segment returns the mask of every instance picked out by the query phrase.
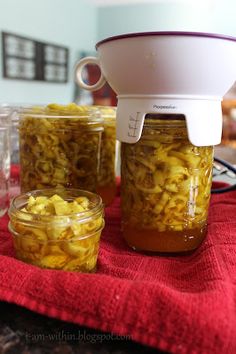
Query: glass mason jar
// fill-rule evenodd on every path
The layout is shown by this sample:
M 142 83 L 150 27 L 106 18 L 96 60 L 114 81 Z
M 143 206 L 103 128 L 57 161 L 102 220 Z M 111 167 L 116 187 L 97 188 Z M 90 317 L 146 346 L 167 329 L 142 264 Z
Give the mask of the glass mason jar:
M 147 115 L 140 140 L 134 144 L 122 143 L 121 152 L 121 170 L 122 228 L 124 238 L 131 247 L 138 250 L 162 252 L 167 253 L 184 252 L 196 249 L 206 236 L 207 228 L 207 219 L 211 188 L 213 157 L 213 147 L 197 147 L 192 145 L 188 139 L 185 120 L 176 119 L 176 115 L 165 115 L 165 120 L 159 118 L 163 115 Z
M 76 188 L 95 192 L 97 187 L 97 183 L 100 159 L 100 152 L 101 136 L 103 129 L 103 122 L 98 113 L 93 110 L 88 106 L 78 106 L 74 104 L 70 104 L 66 106 L 51 104 L 44 108 L 38 107 L 23 110 L 19 113 L 20 163 L 21 168 L 20 177 L 20 183 L 22 192 L 49 187 L 55 187 Z
M 9 205 L 9 194 L 10 172 L 10 140 L 11 118 L 11 112 L 9 109 L 1 107 L 0 110 L 0 217 L 4 215 Z
M 112 203 L 115 197 L 116 193 L 116 170 L 117 158 L 118 142 L 116 139 L 116 107 L 106 106 L 97 106 L 100 112 L 101 116 L 104 120 L 104 130 L 102 134 L 101 149 L 101 153 L 100 168 L 98 178 L 98 183 L 97 192 L 102 198 L 106 206 Z
M 29 192 L 16 197 L 12 201 L 9 210 L 9 229 L 13 236 L 14 245 L 17 258 L 23 261 L 43 268 L 54 269 L 62 269 L 67 271 L 94 272 L 96 268 L 100 238 L 102 230 L 104 226 L 104 214 L 102 201 L 99 195 L 89 192 L 72 189 L 46 189 Z M 81 202 L 74 213 L 68 213 L 66 201 L 71 202 L 74 209 L 74 201 Z M 53 202 L 47 204 L 49 197 Z M 27 206 L 31 207 L 30 211 L 26 210 Z M 82 204 L 86 208 L 81 207 Z M 78 207 L 81 212 L 78 212 Z
M 18 164 L 19 162 L 19 147 L 18 128 L 18 119 L 16 113 L 20 106 L 17 107 L 15 104 L 6 103 L 2 103 L 0 107 L 1 110 L 5 110 L 4 109 L 9 111 L 11 116 L 11 121 L 10 138 L 11 152 L 10 150 L 11 158 L 11 164 Z

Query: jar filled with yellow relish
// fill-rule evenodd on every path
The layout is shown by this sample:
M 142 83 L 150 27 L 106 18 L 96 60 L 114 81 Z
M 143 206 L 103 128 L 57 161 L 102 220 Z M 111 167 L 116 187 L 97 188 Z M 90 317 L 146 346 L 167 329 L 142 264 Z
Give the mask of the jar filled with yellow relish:
M 165 119 L 161 119 L 161 115 L 150 115 L 146 116 L 141 139 L 135 144 L 122 143 L 121 150 L 121 179 L 122 227 L 123 235 L 128 245 L 137 250 L 150 251 L 165 253 L 174 253 L 192 251 L 200 245 L 207 233 L 207 219 L 211 188 L 213 157 L 213 146 L 199 147 L 193 145 L 189 142 L 184 118 L 180 115 L 165 115 Z
M 96 192 L 100 160 L 100 152 L 101 138 L 103 129 L 103 121 L 98 112 L 88 106 L 80 106 L 73 103 L 66 105 L 50 104 L 45 107 L 35 107 L 24 109 L 19 112 L 20 167 L 20 183 L 22 192 L 52 187 L 76 188 Z
M 43 268 L 83 272 L 94 272 L 96 268 L 101 232 L 104 226 L 104 219 L 103 204 L 100 196 L 90 192 L 73 189 L 63 189 L 49 189 L 32 191 L 16 197 L 12 200 L 9 212 L 10 221 L 9 224 L 9 229 L 13 236 L 16 257 L 25 262 Z
M 116 193 L 116 165 L 118 149 L 118 142 L 116 139 L 116 107 L 106 106 L 95 106 L 99 111 L 104 122 L 104 130 L 102 134 L 101 147 L 100 167 L 98 177 L 98 181 L 97 192 L 102 198 L 106 206 L 110 204 L 114 200 Z

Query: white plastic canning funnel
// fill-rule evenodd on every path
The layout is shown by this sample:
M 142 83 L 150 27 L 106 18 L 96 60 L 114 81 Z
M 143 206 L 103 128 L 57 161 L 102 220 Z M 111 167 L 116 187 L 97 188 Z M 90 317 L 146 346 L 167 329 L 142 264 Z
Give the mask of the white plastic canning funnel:
M 117 118 L 117 136 L 118 140 L 130 143 L 138 141 L 141 136 L 145 115 L 150 113 L 185 114 L 189 140 L 196 146 L 205 146 L 219 144 L 221 140 L 222 126 L 222 120 L 221 99 L 234 83 L 236 76 L 236 38 L 214 34 L 193 32 L 148 32 L 146 33 L 134 33 L 117 36 L 105 39 L 97 44 L 98 58 L 88 57 L 81 60 L 76 66 L 76 78 L 79 85 L 84 88 L 92 91 L 100 89 L 106 80 L 118 95 Z M 97 83 L 91 86 L 85 83 L 82 78 L 82 70 L 86 64 L 93 64 L 98 65 L 101 71 L 101 76 Z

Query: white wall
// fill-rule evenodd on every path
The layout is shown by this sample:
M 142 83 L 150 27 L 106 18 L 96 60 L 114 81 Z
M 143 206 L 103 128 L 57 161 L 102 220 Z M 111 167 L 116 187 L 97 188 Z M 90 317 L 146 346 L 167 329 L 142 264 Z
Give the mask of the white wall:
M 28 103 L 45 103 L 54 101 L 64 103 L 71 101 L 73 97 L 74 84 L 73 79 L 73 66 L 81 51 L 89 51 L 94 50 L 97 34 L 97 10 L 95 6 L 86 0 L 0 0 L 0 31 L 6 31 L 13 32 L 20 35 L 31 37 L 36 40 L 49 42 L 68 47 L 70 51 L 69 68 L 69 82 L 65 84 L 48 83 L 36 81 L 24 81 L 4 79 L 2 76 L 2 57 L 0 54 L 0 103 L 4 102 L 17 103 L 21 102 Z

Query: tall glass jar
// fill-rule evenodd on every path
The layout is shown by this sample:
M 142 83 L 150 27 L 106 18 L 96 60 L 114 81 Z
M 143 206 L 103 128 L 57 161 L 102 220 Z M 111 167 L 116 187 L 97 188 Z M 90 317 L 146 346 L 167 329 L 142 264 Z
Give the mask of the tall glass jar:
M 11 117 L 11 113 L 9 109 L 1 107 L 0 110 L 0 217 L 4 215 L 7 210 L 9 202 L 9 193 L 10 171 L 10 139 Z
M 101 147 L 101 160 L 99 173 L 98 178 L 98 183 L 97 192 L 102 198 L 105 205 L 109 205 L 114 200 L 116 193 L 116 166 L 118 147 L 118 142 L 116 139 L 116 107 L 106 106 L 97 106 L 100 112 L 101 116 L 104 120 L 104 130 L 102 134 Z
M 70 104 L 66 106 L 51 104 L 46 107 L 34 107 L 30 109 L 26 109 L 20 112 L 19 128 L 20 148 L 20 164 L 21 168 L 20 177 L 21 191 L 25 192 L 37 189 L 41 189 L 53 187 L 76 188 L 95 192 L 97 187 L 97 182 L 99 169 L 101 136 L 103 129 L 103 122 L 98 113 L 87 106 L 78 106 L 74 104 Z
M 140 140 L 134 144 L 122 143 L 121 152 L 121 169 L 122 225 L 123 235 L 128 244 L 135 249 L 140 250 L 172 253 L 190 251 L 196 249 L 206 236 L 207 228 L 207 219 L 212 177 L 213 147 L 197 147 L 192 145 L 188 139 L 185 121 L 170 115 L 161 120 L 159 115 L 147 115 Z

